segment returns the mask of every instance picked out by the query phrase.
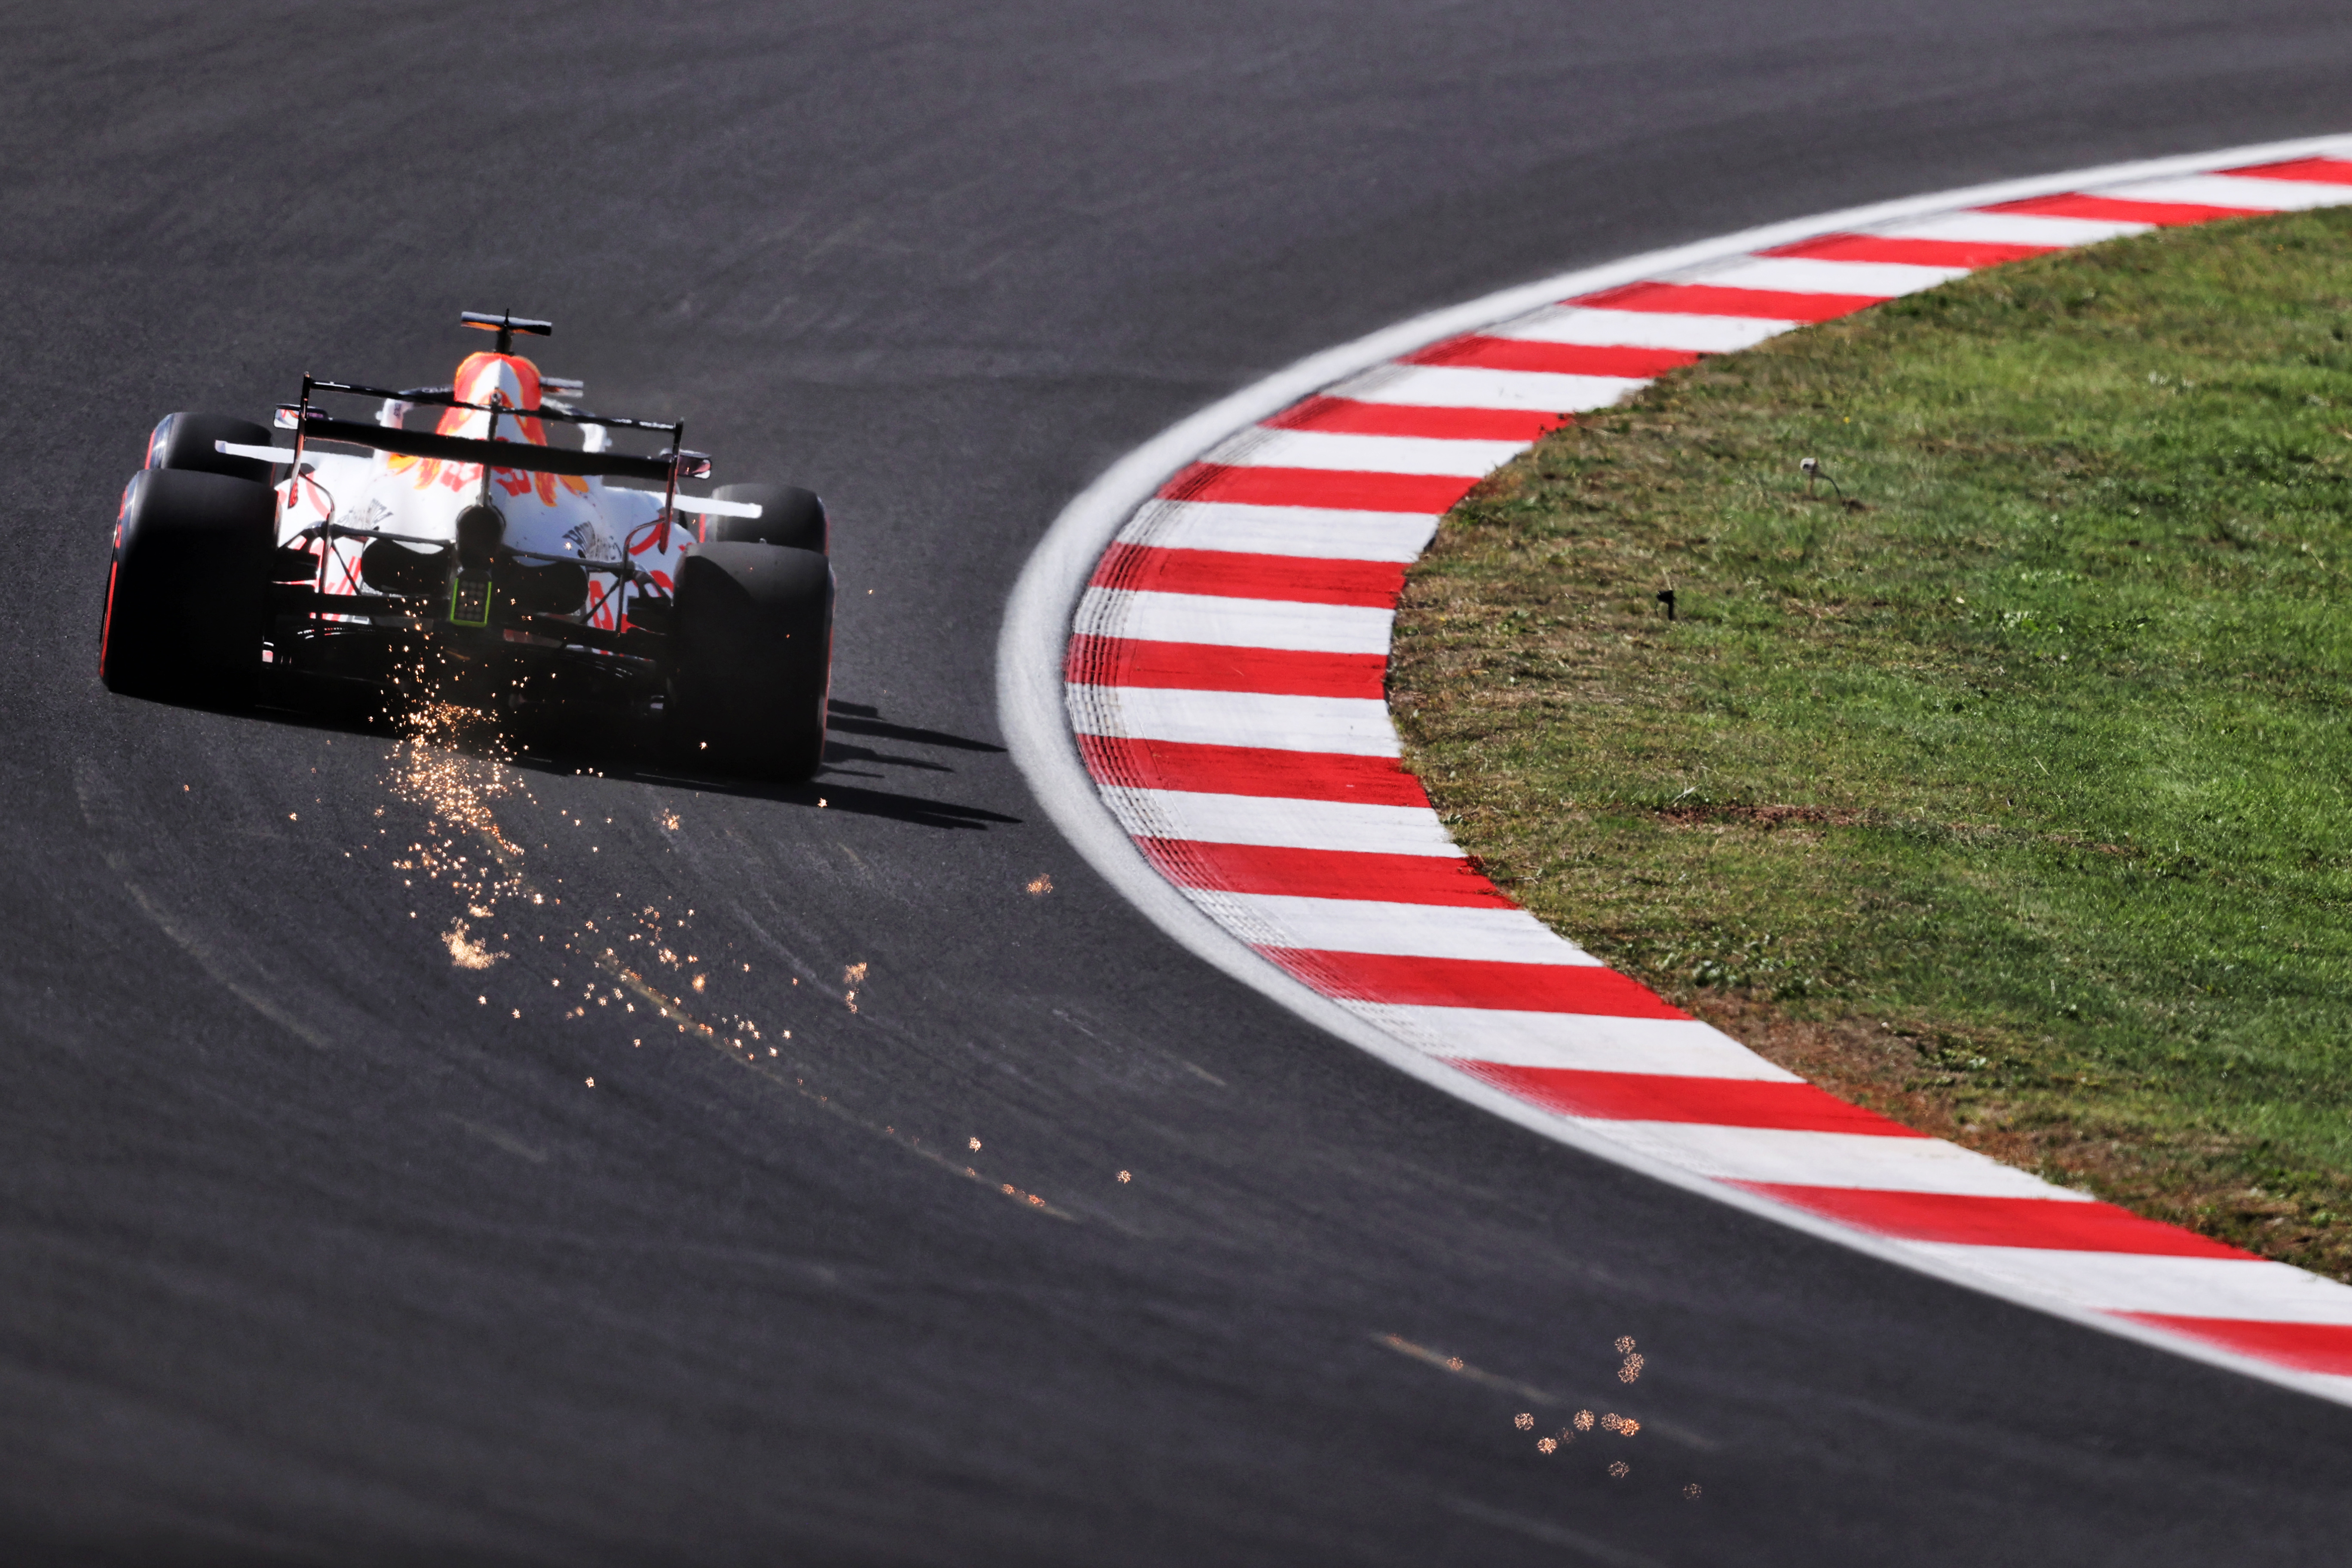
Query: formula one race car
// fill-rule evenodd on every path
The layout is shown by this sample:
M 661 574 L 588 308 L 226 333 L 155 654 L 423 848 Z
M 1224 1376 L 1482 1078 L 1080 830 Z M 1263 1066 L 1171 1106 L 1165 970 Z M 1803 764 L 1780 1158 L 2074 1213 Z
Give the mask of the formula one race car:
M 549 395 L 580 393 L 512 352 L 514 334 L 550 335 L 549 322 L 465 312 L 465 324 L 498 333 L 496 350 L 467 356 L 449 386 L 397 391 L 304 377 L 299 400 L 275 412 L 292 446 L 280 448 L 263 426 L 232 417 L 177 412 L 160 422 L 120 506 L 101 637 L 101 676 L 108 688 L 219 702 L 251 700 L 266 677 L 274 688 L 358 685 L 393 701 L 432 696 L 509 713 L 602 708 L 651 723 L 673 757 L 796 779 L 817 768 L 824 742 L 835 592 L 825 510 L 811 491 L 772 484 L 730 484 L 702 499 L 680 493 L 680 481 L 709 478 L 709 458 L 681 447 L 682 425 L 595 416 Z M 323 395 L 381 399 L 372 423 L 333 416 L 317 404 Z M 665 449 L 635 456 L 610 446 L 615 431 L 657 437 Z M 418 407 L 443 411 L 431 430 L 407 426 Z

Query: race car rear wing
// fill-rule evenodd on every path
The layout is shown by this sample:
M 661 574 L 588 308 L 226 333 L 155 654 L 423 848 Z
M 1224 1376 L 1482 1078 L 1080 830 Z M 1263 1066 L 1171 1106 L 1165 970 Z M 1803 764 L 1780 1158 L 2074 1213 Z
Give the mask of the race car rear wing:
M 397 391 L 357 384 L 346 384 L 305 377 L 306 391 L 340 393 L 391 399 L 419 405 L 459 407 L 471 410 L 554 420 L 567 423 L 645 430 L 676 437 L 682 429 L 682 423 L 636 420 L 547 405 L 521 410 L 509 405 L 476 403 L 457 398 L 450 387 L 415 388 Z M 553 389 L 579 388 L 583 384 L 542 375 L 541 384 Z M 280 405 L 281 427 L 285 427 L 282 415 L 299 405 Z
M 306 374 L 300 402 L 278 407 L 275 424 L 295 432 L 298 447 L 310 438 L 356 445 L 402 455 L 556 475 L 634 479 L 672 487 L 679 479 L 707 479 L 710 470 L 709 455 L 681 448 L 682 422 L 649 422 L 542 406 L 528 409 L 473 403 L 436 391 L 400 392 L 361 384 L 321 381 Z M 648 456 L 546 447 L 536 444 L 459 437 L 336 418 L 310 406 L 313 393 L 339 393 L 431 405 L 456 407 L 489 413 L 493 433 L 499 418 L 537 418 L 580 425 L 644 430 L 668 436 L 669 451 Z
M 672 510 L 683 513 L 756 519 L 763 515 L 763 507 L 757 503 L 677 494 L 671 501 Z M 291 467 L 297 458 L 293 449 L 215 440 L 213 447 L 223 455 L 283 467 Z M 632 487 L 614 487 L 628 493 L 656 497 L 663 492 L 639 490 Z
M 646 456 L 552 447 L 526 443 L 447 436 L 335 418 L 312 409 L 293 426 L 307 439 L 350 443 L 404 456 L 567 476 L 620 478 L 664 483 L 675 475 L 699 477 L 709 472 L 709 458 L 695 453 Z
M 486 404 L 467 401 L 437 388 L 405 394 L 361 384 L 324 381 L 305 373 L 299 403 L 278 406 L 274 424 L 295 434 L 291 463 L 299 474 L 305 446 L 313 439 L 353 445 L 401 455 L 480 466 L 484 501 L 488 500 L 491 473 L 503 469 L 589 478 L 635 479 L 661 485 L 657 542 L 665 552 L 678 508 L 679 480 L 709 477 L 709 456 L 682 447 L 683 425 L 602 416 L 561 407 L 516 408 L 500 401 Z M 488 415 L 487 435 L 481 438 L 406 430 L 397 421 L 367 423 L 336 418 L 311 406 L 319 392 L 384 398 L 387 417 L 402 404 L 462 407 Z M 620 427 L 667 435 L 669 450 L 647 456 L 498 440 L 500 418 L 549 419 L 592 427 Z M 547 333 L 546 323 L 516 323 L 509 318 L 472 320 L 467 323 L 497 329 L 502 353 L 515 330 Z M 719 503 L 724 510 L 751 503 Z M 601 428 L 595 430 L 599 449 L 604 439 Z

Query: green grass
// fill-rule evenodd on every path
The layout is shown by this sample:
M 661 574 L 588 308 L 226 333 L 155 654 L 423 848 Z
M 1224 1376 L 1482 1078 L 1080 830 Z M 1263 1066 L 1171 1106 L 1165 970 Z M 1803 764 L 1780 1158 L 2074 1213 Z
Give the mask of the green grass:
M 1412 765 L 1461 839 L 1518 899 L 1567 935 L 1842 1093 L 2137 1208 L 2340 1277 L 2352 1275 L 2352 216 L 2319 213 L 2166 232 L 2010 267 L 1688 369 L 1554 436 L 1462 503 L 1410 580 L 1391 686 Z M 1843 488 L 1809 497 L 1798 459 L 1810 455 Z

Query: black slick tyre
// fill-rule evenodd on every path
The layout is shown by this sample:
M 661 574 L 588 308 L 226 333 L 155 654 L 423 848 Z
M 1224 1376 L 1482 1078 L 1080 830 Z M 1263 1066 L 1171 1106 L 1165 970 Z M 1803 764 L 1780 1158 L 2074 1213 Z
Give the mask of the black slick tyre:
M 182 412 L 166 415 L 150 436 L 144 467 L 216 474 L 267 485 L 273 478 L 270 464 L 218 451 L 215 442 L 254 447 L 271 447 L 270 432 L 255 423 L 226 416 Z
M 126 489 L 117 527 L 101 633 L 100 675 L 110 689 L 230 704 L 249 700 L 257 679 L 268 617 L 267 578 L 276 528 L 276 496 L 268 485 L 209 472 L 149 468 L 136 476 Z
M 677 577 L 675 648 L 665 716 L 665 744 L 676 760 L 787 780 L 805 779 L 822 763 L 828 698 L 835 583 L 828 561 L 814 552 L 754 542 L 723 542 L 697 545 L 682 558 Z
M 754 503 L 762 508 L 760 518 L 708 516 L 701 535 L 707 542 L 754 542 L 807 551 L 822 555 L 829 553 L 829 520 L 822 500 L 812 491 L 801 488 L 764 483 L 743 483 L 719 487 L 712 493 L 714 500 Z

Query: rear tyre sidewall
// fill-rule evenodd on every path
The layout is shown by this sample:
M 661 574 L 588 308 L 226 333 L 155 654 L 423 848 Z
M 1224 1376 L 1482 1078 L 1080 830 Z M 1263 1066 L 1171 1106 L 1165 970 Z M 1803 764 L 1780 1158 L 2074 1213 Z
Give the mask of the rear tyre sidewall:
M 754 542 L 807 551 L 822 555 L 829 553 L 829 519 L 822 500 L 813 492 L 803 488 L 764 483 L 743 483 L 719 487 L 713 493 L 714 500 L 754 503 L 762 508 L 760 518 L 708 516 L 701 534 L 706 542 Z
M 276 530 L 276 497 L 270 486 L 219 474 L 157 468 L 140 472 L 124 494 L 110 571 L 100 650 L 100 678 L 110 689 L 229 704 L 250 700 L 257 679 L 268 616 L 267 572 Z
M 259 460 L 232 456 L 216 450 L 215 442 L 267 447 L 272 444 L 269 431 L 256 424 L 231 416 L 202 413 L 180 412 L 165 416 L 150 436 L 145 468 L 215 474 L 267 485 L 271 479 L 271 466 Z
M 676 646 L 665 723 L 667 747 L 679 761 L 786 780 L 808 778 L 823 762 L 835 582 L 826 559 L 814 552 L 751 542 L 723 542 L 695 546 L 681 560 L 677 579 Z

